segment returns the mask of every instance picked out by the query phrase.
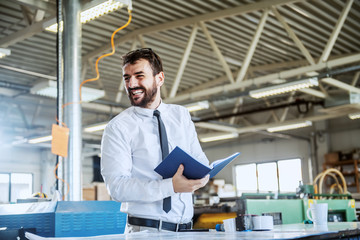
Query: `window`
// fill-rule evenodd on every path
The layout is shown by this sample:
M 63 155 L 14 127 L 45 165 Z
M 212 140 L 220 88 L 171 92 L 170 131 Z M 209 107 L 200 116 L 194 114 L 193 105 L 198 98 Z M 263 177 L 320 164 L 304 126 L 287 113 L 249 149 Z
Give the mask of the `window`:
M 279 181 L 280 191 L 283 192 L 293 192 L 299 185 L 299 181 L 303 180 L 302 179 L 301 166 L 301 160 L 299 159 L 295 159 L 291 160 L 287 160 L 279 161 L 278 163 L 279 177 Z
M 259 191 L 263 192 L 268 191 L 278 191 L 277 175 L 277 171 L 276 162 L 272 162 L 270 163 L 258 164 L 257 168 L 258 172 L 258 179 Z
M 2 194 L 0 196 L 0 203 L 4 203 L 15 202 L 18 200 L 16 199 L 22 199 L 31 197 L 33 190 L 33 175 L 29 173 L 0 173 L 0 190 Z
M 244 192 L 250 192 L 248 193 L 259 192 L 295 192 L 297 187 L 299 186 L 299 181 L 302 181 L 301 163 L 301 159 L 288 159 L 265 163 L 236 165 L 235 169 L 236 179 L 236 186 L 238 195 L 240 195 Z
M 242 189 L 243 191 L 252 192 L 256 192 L 257 190 L 256 168 L 256 164 L 248 164 L 244 165 L 240 165 L 236 166 L 236 185 L 238 189 Z

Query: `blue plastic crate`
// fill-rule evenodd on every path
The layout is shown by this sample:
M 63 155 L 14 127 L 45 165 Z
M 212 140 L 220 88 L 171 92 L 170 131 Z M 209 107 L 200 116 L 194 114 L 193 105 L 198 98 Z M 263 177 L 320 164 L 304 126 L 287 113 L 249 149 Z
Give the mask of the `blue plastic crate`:
M 120 234 L 124 233 L 126 221 L 126 214 L 119 211 L 120 209 L 121 203 L 113 201 L 66 201 L 58 203 L 55 214 L 55 237 L 81 237 L 112 234 Z
M 55 232 L 54 230 L 55 222 L 55 213 L 31 213 L 29 214 L 16 214 L 4 215 L 0 215 L 0 227 L 6 227 L 10 229 L 18 229 L 22 227 L 27 228 L 36 228 L 36 234 L 40 236 L 47 237 L 53 237 Z

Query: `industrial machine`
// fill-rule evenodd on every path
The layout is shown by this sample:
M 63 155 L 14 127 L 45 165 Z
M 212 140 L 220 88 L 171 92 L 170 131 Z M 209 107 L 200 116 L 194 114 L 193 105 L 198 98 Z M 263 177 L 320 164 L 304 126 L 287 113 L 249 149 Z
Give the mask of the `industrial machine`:
M 199 206 L 195 207 L 194 227 L 202 227 L 211 228 L 223 220 L 240 214 L 261 215 L 273 215 L 275 224 L 311 223 L 306 213 L 311 204 L 320 203 L 328 203 L 328 222 L 350 222 L 358 220 L 356 213 L 355 201 L 347 190 L 344 178 L 338 170 L 334 169 L 328 169 L 316 177 L 313 185 L 303 185 L 301 182 L 295 193 L 243 193 L 241 197 L 221 199 L 219 204 L 211 206 Z M 326 174 L 329 174 L 335 181 L 330 182 L 330 193 L 322 193 L 323 182 L 326 178 Z M 343 186 L 340 185 L 338 180 L 335 178 L 334 173 L 339 174 L 340 179 L 343 183 Z M 320 179 L 320 187 L 315 183 Z M 334 193 L 334 189 L 337 189 L 339 193 Z

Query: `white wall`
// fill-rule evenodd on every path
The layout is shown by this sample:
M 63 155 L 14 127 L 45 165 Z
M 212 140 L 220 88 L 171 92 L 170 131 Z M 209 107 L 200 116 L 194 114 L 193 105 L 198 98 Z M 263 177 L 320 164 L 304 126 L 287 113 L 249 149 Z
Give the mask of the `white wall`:
M 0 172 L 4 172 L 7 173 L 11 172 L 22 173 L 33 173 L 33 192 L 40 192 L 42 184 L 42 188 L 43 192 L 47 194 L 51 197 L 54 191 L 56 178 L 55 179 L 54 171 L 56 164 L 56 156 L 52 154 L 49 148 L 20 147 L 0 147 Z M 84 184 L 88 184 L 91 183 L 93 177 L 92 164 L 92 158 L 86 158 L 83 162 L 83 171 L 82 175 Z
M 34 187 L 33 191 L 36 192 L 40 191 L 41 181 L 41 152 L 39 149 L 29 148 L 4 147 L 3 147 L 0 147 L 0 172 L 4 172 L 7 173 L 11 172 L 22 173 L 33 173 L 34 183 Z
M 358 130 L 346 131 L 336 132 L 331 134 L 331 138 L 330 147 L 331 151 L 341 151 L 352 150 L 356 148 L 360 148 L 360 125 Z

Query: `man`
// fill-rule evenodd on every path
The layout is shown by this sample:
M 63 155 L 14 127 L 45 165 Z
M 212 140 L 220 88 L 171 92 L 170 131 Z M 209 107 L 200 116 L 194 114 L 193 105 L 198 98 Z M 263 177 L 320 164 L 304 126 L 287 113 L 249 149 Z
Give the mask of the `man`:
M 205 165 L 209 164 L 208 160 L 202 150 L 198 140 L 194 125 L 187 109 L 178 105 L 172 105 L 163 103 L 160 96 L 160 88 L 164 83 L 165 78 L 161 60 L 158 55 L 150 49 L 138 49 L 123 56 L 123 78 L 128 96 L 133 106 L 125 110 L 110 121 L 104 132 L 102 142 L 102 150 L 101 173 L 113 199 L 122 202 L 121 211 L 128 213 L 128 222 L 125 232 L 133 232 L 145 230 L 156 231 L 160 230 L 175 231 L 191 228 L 191 220 L 193 215 L 192 192 L 206 185 L 209 179 L 208 175 L 202 179 L 194 180 L 187 179 L 182 175 L 184 168 L 181 164 L 173 178 L 164 179 L 153 170 L 163 161 L 165 151 L 171 152 L 177 145 Z M 165 142 L 159 129 L 161 125 L 165 127 L 166 137 Z

